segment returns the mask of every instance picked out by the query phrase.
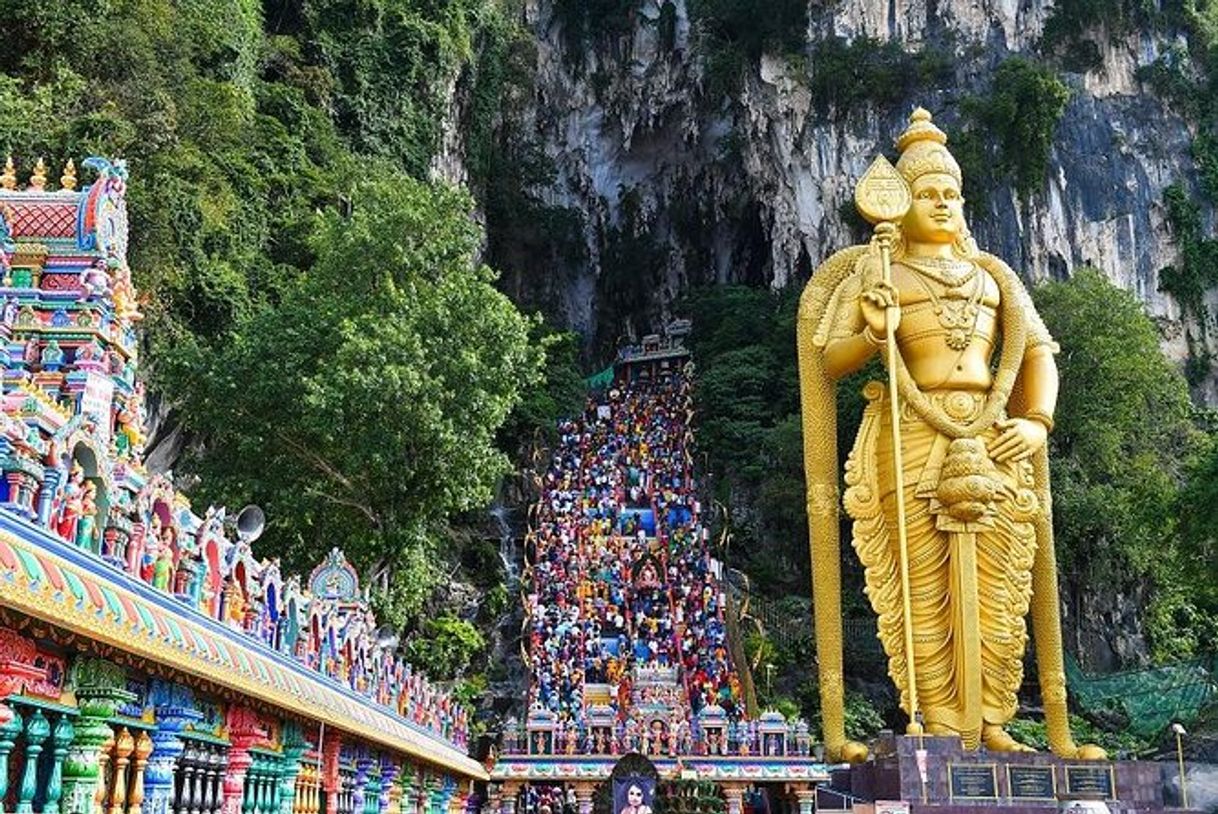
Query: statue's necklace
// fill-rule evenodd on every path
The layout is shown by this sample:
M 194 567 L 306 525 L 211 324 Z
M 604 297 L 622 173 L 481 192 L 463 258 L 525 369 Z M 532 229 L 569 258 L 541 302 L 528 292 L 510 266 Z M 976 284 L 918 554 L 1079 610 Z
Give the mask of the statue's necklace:
M 931 300 L 934 312 L 940 324 L 945 330 L 945 342 L 950 349 L 961 352 L 967 349 L 975 332 L 979 311 L 979 305 L 984 289 L 984 277 L 978 274 L 976 265 L 966 261 L 947 260 L 940 263 L 928 263 L 923 259 L 911 260 L 903 257 L 903 261 L 915 271 L 915 276 Z M 943 285 L 945 290 L 941 296 L 923 279 L 923 275 Z M 964 287 L 971 279 L 973 284 L 970 291 L 965 292 Z
M 912 269 L 941 284 L 947 289 L 959 288 L 976 276 L 978 268 L 976 264 L 969 261 L 952 258 L 924 257 L 906 256 L 900 258 L 900 262 L 908 266 Z

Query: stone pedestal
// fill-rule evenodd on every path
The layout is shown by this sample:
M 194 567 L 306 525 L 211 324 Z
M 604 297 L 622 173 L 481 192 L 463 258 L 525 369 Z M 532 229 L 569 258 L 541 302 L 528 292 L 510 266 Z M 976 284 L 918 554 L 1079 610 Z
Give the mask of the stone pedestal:
M 832 787 L 862 801 L 907 801 L 912 814 L 970 814 L 1000 810 L 1017 814 L 1048 814 L 1061 811 L 1066 801 L 1103 801 L 1113 814 L 1181 810 L 1165 797 L 1165 777 L 1174 767 L 1150 761 L 1099 761 L 1065 760 L 1048 753 L 1001 753 L 963 750 L 957 737 L 899 737 L 888 743 L 887 750 L 882 743 L 873 761 L 834 773 Z M 918 748 L 925 749 L 924 759 L 919 760 Z

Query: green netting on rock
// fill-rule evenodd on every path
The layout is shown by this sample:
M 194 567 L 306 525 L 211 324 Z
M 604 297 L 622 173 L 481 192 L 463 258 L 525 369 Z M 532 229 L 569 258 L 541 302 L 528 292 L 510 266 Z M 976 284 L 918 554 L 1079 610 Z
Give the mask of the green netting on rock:
M 1074 658 L 1067 652 L 1065 661 L 1069 691 L 1073 700 L 1083 712 L 1093 715 L 1121 715 L 1129 732 L 1145 737 L 1154 735 L 1175 720 L 1187 722 L 1195 718 L 1203 708 L 1218 698 L 1218 655 L 1213 654 L 1170 665 L 1098 675 L 1084 673 Z

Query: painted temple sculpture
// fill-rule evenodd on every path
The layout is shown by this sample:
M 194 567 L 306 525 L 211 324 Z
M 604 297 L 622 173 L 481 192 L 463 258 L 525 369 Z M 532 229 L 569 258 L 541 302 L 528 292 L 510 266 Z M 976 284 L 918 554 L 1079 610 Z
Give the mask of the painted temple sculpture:
M 95 157 L 81 167 L 96 178 L 81 188 L 71 161 L 53 191 L 41 159 L 21 190 L 10 158 L 0 179 L 0 336 L 7 350 L 0 401 L 0 460 L 5 480 L 0 507 L 0 811 L 53 814 L 314 814 L 446 814 L 474 806 L 470 781 L 487 777 L 484 769 L 468 757 L 469 712 L 385 647 L 355 571 L 336 549 L 305 579 L 280 574 L 279 562 L 255 559 L 248 536 L 232 533 L 224 509 L 195 514 L 167 475 L 149 475 L 142 462 L 146 419 L 143 388 L 137 377 L 139 302 L 127 264 L 126 169 Z
M 808 514 L 814 569 L 815 628 L 827 752 L 834 758 L 861 761 L 867 748 L 846 740 L 844 729 L 834 382 L 881 353 L 888 371 L 888 383 L 870 382 L 863 390 L 868 405 L 846 466 L 844 505 L 853 522 L 853 545 L 865 569 L 867 595 L 879 619 L 879 632 L 912 734 L 959 735 L 966 749 L 1023 750 L 1003 728 L 1015 715 L 1027 634 L 1024 617 L 1031 611 L 1049 744 L 1058 756 L 1100 759 L 1103 749 L 1076 745 L 1069 732 L 1049 494 L 1046 436 L 1052 429 L 1058 382 L 1054 344 L 1017 275 L 999 259 L 978 250 L 964 221 L 961 171 L 929 113 L 918 108 L 897 143 L 900 156 L 894 167 L 880 157 L 860 182 L 855 196 L 861 213 L 876 226 L 873 242 L 835 253 L 815 273 L 801 297 L 798 331 Z

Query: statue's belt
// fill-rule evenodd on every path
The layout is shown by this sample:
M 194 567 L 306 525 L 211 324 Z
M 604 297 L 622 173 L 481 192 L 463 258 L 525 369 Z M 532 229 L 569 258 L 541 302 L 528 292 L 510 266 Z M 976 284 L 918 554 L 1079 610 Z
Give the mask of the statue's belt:
M 921 430 L 935 435 L 916 481 L 915 497 L 934 499 L 940 479 L 941 468 L 949 447 L 954 439 L 938 431 L 908 403 L 902 403 L 902 423 L 910 426 L 902 431 L 908 441 Z M 950 389 L 924 392 L 930 404 L 949 419 L 963 426 L 977 418 L 985 408 L 987 395 L 984 391 Z M 885 391 L 872 407 L 885 415 L 887 407 L 883 405 L 889 395 Z M 995 431 L 991 427 L 981 434 L 985 436 Z M 1007 416 L 1004 410 L 998 417 L 999 421 Z M 1004 474 L 1002 466 L 997 466 L 998 472 Z

